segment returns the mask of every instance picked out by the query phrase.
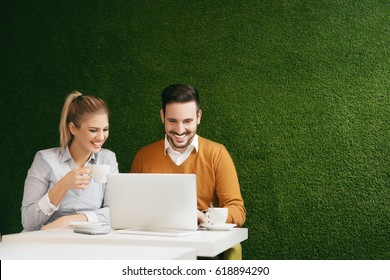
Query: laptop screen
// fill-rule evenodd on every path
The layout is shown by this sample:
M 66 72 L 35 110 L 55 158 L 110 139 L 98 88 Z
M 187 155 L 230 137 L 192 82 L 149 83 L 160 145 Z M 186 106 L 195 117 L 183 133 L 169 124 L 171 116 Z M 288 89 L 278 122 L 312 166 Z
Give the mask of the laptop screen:
M 110 221 L 112 229 L 167 229 L 190 230 L 197 230 L 198 226 L 197 221 L 197 207 L 196 174 L 179 174 L 121 173 L 119 174 L 109 174 L 107 180 L 110 214 Z

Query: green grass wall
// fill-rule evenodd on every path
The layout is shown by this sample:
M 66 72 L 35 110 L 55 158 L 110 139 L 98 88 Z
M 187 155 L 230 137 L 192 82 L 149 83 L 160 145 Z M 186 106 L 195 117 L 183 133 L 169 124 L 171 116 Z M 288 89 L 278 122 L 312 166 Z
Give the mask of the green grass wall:
M 159 94 L 168 83 L 191 83 L 200 90 L 203 113 L 199 134 L 226 145 L 235 161 L 248 214 L 245 226 L 249 228 L 249 239 L 243 243 L 244 259 L 390 259 L 390 165 L 389 128 L 390 106 L 389 2 L 382 0 L 344 0 L 184 1 L 30 1 L 6 0 L 1 3 L 0 53 L 1 57 L 0 99 L 2 127 L 1 140 L 0 231 L 4 234 L 21 231 L 20 210 L 24 180 L 36 151 L 58 145 L 58 123 L 64 98 L 71 91 L 76 90 L 103 98 L 111 109 L 110 134 L 106 147 L 116 152 L 121 172 L 128 172 L 135 154 L 140 147 L 164 136 L 159 118 L 160 101 Z

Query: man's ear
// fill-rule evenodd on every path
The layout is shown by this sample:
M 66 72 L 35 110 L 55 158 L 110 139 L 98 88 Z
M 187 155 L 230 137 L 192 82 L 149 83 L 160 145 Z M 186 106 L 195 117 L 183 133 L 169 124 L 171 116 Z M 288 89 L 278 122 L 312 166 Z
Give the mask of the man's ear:
M 68 126 L 69 126 L 69 129 L 72 135 L 76 135 L 78 130 L 76 126 L 75 126 L 73 122 L 70 122 Z
M 163 109 L 160 110 L 160 116 L 163 124 L 164 122 L 165 124 L 165 115 Z
M 201 119 L 202 115 L 202 111 L 200 108 L 198 112 L 198 118 L 197 123 L 199 126 Z

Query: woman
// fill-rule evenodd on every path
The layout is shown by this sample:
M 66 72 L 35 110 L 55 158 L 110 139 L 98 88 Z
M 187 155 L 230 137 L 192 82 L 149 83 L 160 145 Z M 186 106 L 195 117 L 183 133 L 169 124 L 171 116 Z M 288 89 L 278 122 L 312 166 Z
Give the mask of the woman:
M 118 173 L 118 165 L 115 154 L 109 150 L 101 148 L 109 135 L 108 109 L 104 102 L 99 98 L 91 96 L 84 96 L 78 92 L 72 92 L 65 101 L 59 126 L 61 147 L 38 151 L 28 172 L 25 182 L 23 200 L 21 209 L 22 213 L 22 224 L 25 231 L 63 227 L 67 226 L 71 222 L 81 221 L 100 222 L 109 222 L 109 216 L 107 187 L 105 183 L 100 184 L 93 181 L 90 176 L 90 164 L 110 164 L 112 173 Z

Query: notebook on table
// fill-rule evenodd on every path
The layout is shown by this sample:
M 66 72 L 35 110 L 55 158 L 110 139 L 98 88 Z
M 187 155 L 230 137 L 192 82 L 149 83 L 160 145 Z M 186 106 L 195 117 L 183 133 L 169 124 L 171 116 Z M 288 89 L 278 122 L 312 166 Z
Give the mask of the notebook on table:
M 111 227 L 121 233 L 148 235 L 173 236 L 184 236 L 198 233 L 197 214 L 196 174 L 178 174 L 120 173 L 118 174 L 109 174 L 107 182 L 108 186 L 108 191 Z

